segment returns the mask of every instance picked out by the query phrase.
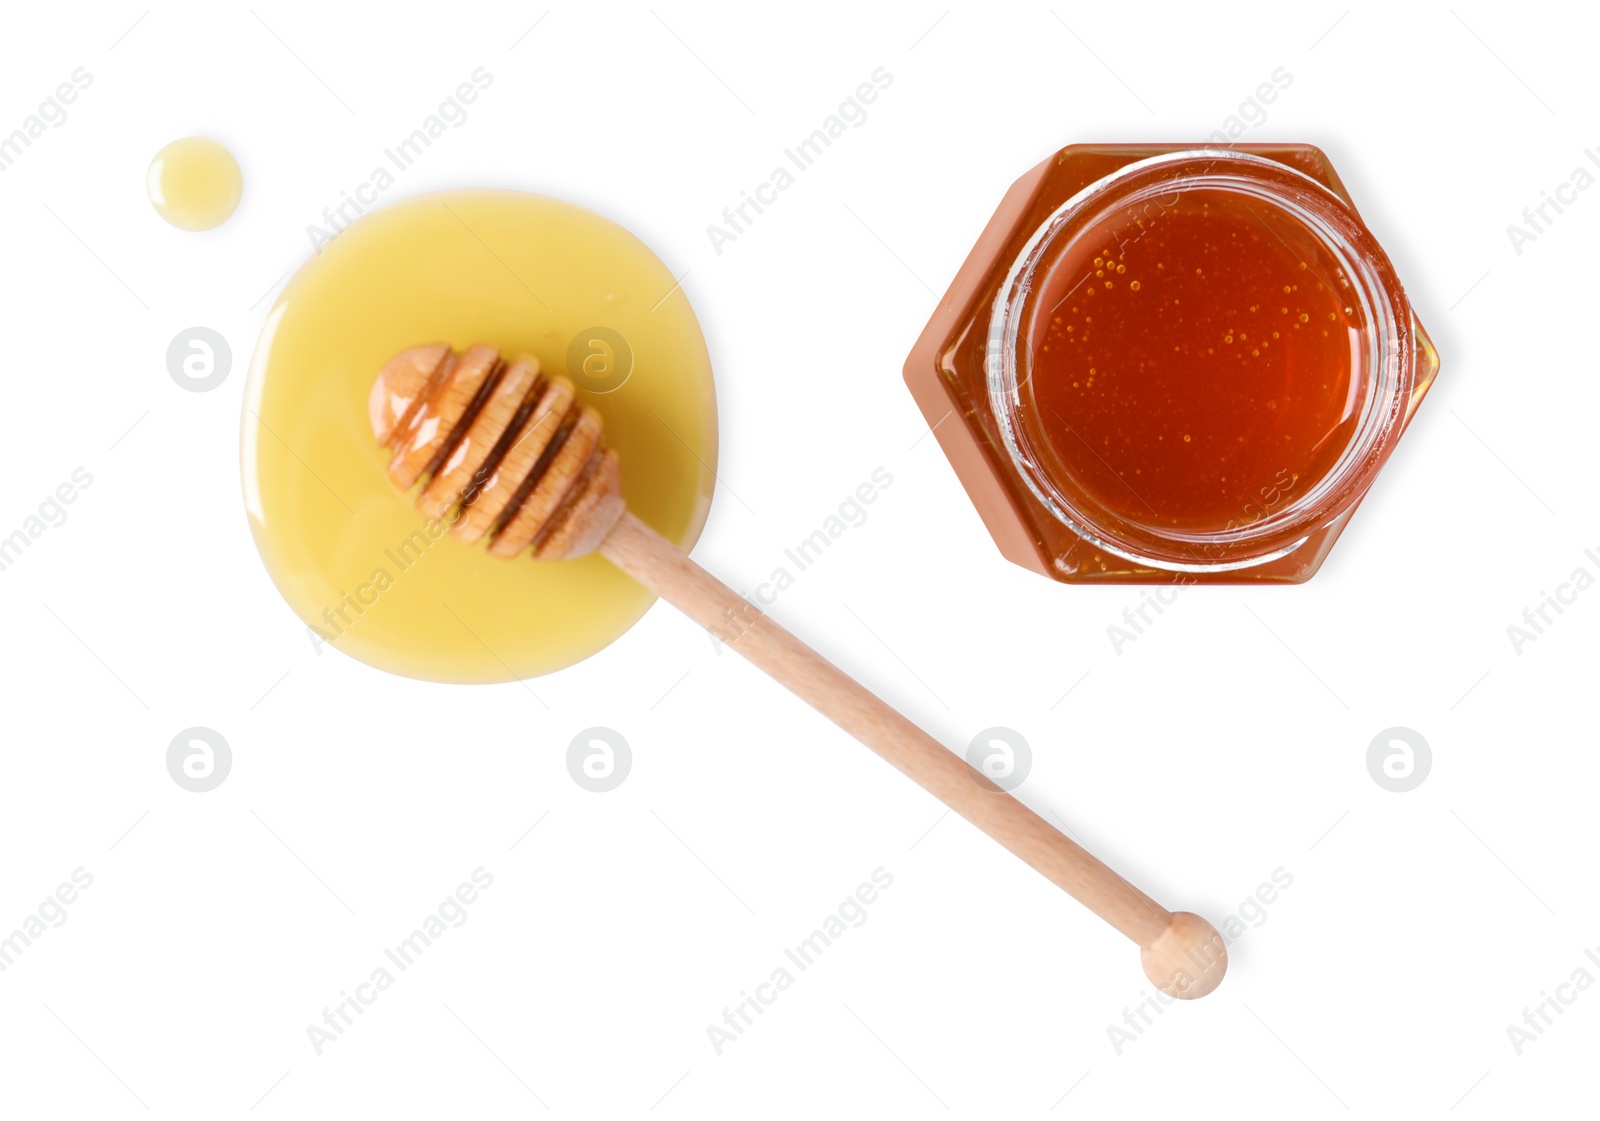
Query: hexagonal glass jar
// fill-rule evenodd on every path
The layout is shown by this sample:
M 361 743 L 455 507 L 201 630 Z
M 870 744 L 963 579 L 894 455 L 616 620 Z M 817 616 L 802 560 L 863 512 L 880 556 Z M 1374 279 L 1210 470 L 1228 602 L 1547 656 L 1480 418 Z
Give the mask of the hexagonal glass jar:
M 905 367 L 906 382 L 1004 556 L 1063 582 L 1301 582 L 1313 575 L 1376 477 L 1438 371 L 1438 354 L 1417 320 L 1388 258 L 1364 224 L 1325 154 L 1311 145 L 1182 146 L 1069 146 L 1028 173 L 1009 190 L 913 350 Z

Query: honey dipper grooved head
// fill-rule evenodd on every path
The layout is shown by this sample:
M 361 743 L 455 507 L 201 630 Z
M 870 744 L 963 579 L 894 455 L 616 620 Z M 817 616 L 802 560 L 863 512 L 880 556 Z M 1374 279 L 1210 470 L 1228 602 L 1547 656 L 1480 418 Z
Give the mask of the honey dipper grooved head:
M 535 356 L 520 354 L 506 361 L 495 348 L 479 344 L 457 354 L 447 343 L 414 347 L 395 355 L 378 375 L 369 397 L 369 419 L 378 444 L 393 451 L 388 470 L 391 483 L 404 492 L 421 483 L 416 505 L 426 516 L 446 520 L 454 534 L 468 544 L 486 536 L 492 553 L 509 558 L 529 547 L 537 559 L 557 559 L 582 555 L 596 549 L 624 511 L 617 454 L 601 443 L 602 421 L 597 411 L 579 402 L 569 379 L 544 375 Z
M 1182 999 L 1194 999 L 1210 994 L 1221 982 L 1227 970 L 1226 945 L 1218 931 L 1207 920 L 1189 912 L 1173 912 L 1169 924 L 1153 942 L 1141 950 L 1141 963 L 1147 977 L 1164 993 Z

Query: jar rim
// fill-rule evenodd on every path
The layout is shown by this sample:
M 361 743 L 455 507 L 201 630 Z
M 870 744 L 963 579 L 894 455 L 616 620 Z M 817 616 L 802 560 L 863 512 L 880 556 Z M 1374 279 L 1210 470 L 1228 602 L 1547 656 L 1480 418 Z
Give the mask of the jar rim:
M 1413 381 L 1415 341 L 1413 316 L 1385 253 L 1346 201 L 1323 184 L 1280 161 L 1228 148 L 1197 147 L 1172 151 L 1135 161 L 1091 183 L 1055 208 L 1022 245 L 993 300 L 985 356 L 985 376 L 991 407 L 1005 450 L 1031 492 L 1053 516 L 1090 544 L 1136 564 L 1179 572 L 1224 572 L 1268 563 L 1294 551 L 1312 534 L 1349 509 L 1365 493 L 1396 441 Z M 1303 493 L 1246 524 L 1218 530 L 1179 531 L 1135 522 L 1106 508 L 1087 493 L 1074 493 L 1047 469 L 1020 392 L 1027 375 L 1019 369 L 1019 339 L 1035 286 L 1035 272 L 1054 245 L 1131 202 L 1193 189 L 1231 190 L 1268 202 L 1301 226 L 1337 259 L 1363 314 L 1350 377 L 1361 405 L 1358 421 L 1336 463 Z

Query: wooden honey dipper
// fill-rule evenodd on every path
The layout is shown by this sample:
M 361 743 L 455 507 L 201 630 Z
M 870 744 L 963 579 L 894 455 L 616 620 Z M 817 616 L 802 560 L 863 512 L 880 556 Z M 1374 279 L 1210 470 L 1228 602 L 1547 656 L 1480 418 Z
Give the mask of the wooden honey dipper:
M 569 379 L 544 375 L 536 358 L 524 354 L 505 361 L 494 348 L 478 344 L 459 354 L 441 342 L 396 354 L 379 375 L 368 400 L 373 431 L 380 445 L 393 449 L 388 477 L 403 493 L 422 483 L 417 505 L 429 517 L 451 519 L 453 532 L 468 544 L 486 536 L 490 553 L 509 558 L 527 548 L 540 560 L 599 553 L 694 620 L 1060 887 L 1141 947 L 1142 969 L 1168 995 L 1194 999 L 1215 990 L 1227 968 L 1226 945 L 1211 923 L 1189 912 L 1169 912 L 708 573 L 625 509 L 617 453 L 601 444 L 602 421 L 596 410 L 579 402 Z M 743 621 L 731 638 L 723 630 L 730 618 Z

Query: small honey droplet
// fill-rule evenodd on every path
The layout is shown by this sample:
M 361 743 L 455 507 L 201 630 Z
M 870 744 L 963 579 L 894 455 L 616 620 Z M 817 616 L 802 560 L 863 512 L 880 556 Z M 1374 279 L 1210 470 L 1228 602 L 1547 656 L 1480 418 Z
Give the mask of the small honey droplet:
M 147 192 L 153 206 L 161 217 L 176 228 L 191 231 L 209 230 L 223 223 L 234 213 L 242 195 L 242 174 L 236 160 L 225 146 L 206 137 L 187 137 L 169 143 L 156 154 L 147 171 Z

